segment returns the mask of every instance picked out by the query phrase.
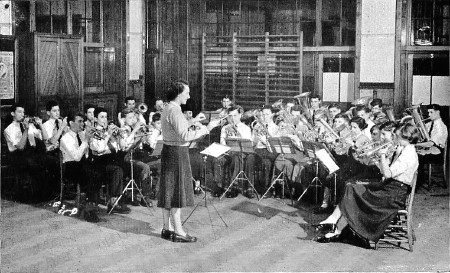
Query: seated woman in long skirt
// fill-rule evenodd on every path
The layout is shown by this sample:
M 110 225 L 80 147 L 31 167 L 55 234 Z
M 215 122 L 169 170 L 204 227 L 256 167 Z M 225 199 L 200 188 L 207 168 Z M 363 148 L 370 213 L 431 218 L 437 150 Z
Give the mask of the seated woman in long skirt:
M 405 207 L 406 199 L 411 189 L 411 183 L 418 167 L 418 157 L 414 145 L 417 141 L 419 136 L 419 131 L 414 125 L 409 124 L 399 125 L 395 130 L 394 144 L 398 146 L 391 160 L 387 158 L 386 153 L 389 149 L 383 149 L 379 150 L 380 158 L 378 165 L 384 178 L 380 182 L 372 183 L 366 185 L 360 184 L 347 184 L 344 197 L 331 215 L 317 226 L 317 229 L 323 232 L 329 231 L 324 235 L 317 238 L 317 242 L 325 243 L 342 241 L 342 237 L 341 231 L 347 227 L 355 234 L 366 242 L 363 246 L 367 246 L 369 241 L 377 242 L 382 236 L 384 231 L 397 214 L 398 210 Z

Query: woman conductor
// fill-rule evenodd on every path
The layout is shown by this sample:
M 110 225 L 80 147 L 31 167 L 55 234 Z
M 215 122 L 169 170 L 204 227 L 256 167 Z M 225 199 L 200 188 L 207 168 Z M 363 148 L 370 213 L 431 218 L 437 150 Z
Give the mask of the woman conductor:
M 181 222 L 181 207 L 194 206 L 194 196 L 188 146 L 189 142 L 209 133 L 211 129 L 219 125 L 219 120 L 211 121 L 206 127 L 197 122 L 197 130 L 189 130 L 190 125 L 182 112 L 181 107 L 190 97 L 190 90 L 187 81 L 179 80 L 172 83 L 168 92 L 167 98 L 170 102 L 163 111 L 161 118 L 163 142 L 164 143 L 161 156 L 161 174 L 160 191 L 158 199 L 158 207 L 162 208 L 163 220 L 163 228 L 161 234 L 161 238 L 178 242 L 195 242 L 197 238 L 189 235 L 184 231 Z M 173 228 L 171 224 L 170 216 L 172 218 Z

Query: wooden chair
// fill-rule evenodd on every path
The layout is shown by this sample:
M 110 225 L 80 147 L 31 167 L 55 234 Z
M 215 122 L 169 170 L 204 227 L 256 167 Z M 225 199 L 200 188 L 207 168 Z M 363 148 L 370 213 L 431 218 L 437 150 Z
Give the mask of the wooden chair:
M 375 248 L 376 250 L 380 241 L 392 244 L 397 242 L 397 246 L 400 247 L 402 243 L 408 243 L 409 247 L 409 251 L 413 252 L 413 244 L 416 239 L 413 228 L 413 204 L 416 186 L 417 176 L 417 171 L 414 175 L 411 185 L 411 191 L 406 201 L 405 209 L 399 210 L 395 218 L 394 219 L 385 231 L 384 236 L 378 243 L 375 243 Z
M 444 152 L 443 156 L 444 156 L 442 167 L 444 179 L 442 183 L 443 183 L 443 187 L 446 188 L 448 187 L 447 166 L 448 155 L 447 153 L 448 145 L 447 147 L 448 140 L 447 140 L 444 147 Z M 439 165 L 441 164 L 433 163 L 429 163 L 428 166 L 428 173 L 427 190 L 429 190 L 431 189 L 432 179 L 432 175 L 433 165 Z

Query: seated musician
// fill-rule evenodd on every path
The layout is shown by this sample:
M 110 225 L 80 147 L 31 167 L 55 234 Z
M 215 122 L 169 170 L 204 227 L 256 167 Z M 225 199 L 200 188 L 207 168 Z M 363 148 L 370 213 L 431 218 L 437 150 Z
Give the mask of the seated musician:
M 148 142 L 151 148 L 154 149 L 158 140 L 163 140 L 161 130 L 161 115 L 160 113 L 156 113 L 152 116 L 151 129 L 150 134 L 148 137 Z
M 383 104 L 381 99 L 377 98 L 375 98 L 370 102 L 371 110 L 372 114 L 371 119 L 375 124 L 380 124 L 385 122 L 389 120 L 387 116 L 383 111 Z
M 256 122 L 256 124 L 253 128 L 252 136 L 252 140 L 254 145 L 256 154 L 261 163 L 263 168 L 262 170 L 263 176 L 262 181 L 259 181 L 255 186 L 258 192 L 265 192 L 270 184 L 272 177 L 272 169 L 275 161 L 277 157 L 277 153 L 273 152 L 268 142 L 269 137 L 279 137 L 278 126 L 274 123 L 273 116 L 274 116 L 272 110 L 270 106 L 264 106 L 261 112 L 261 117 Z
M 46 146 L 47 150 L 55 157 L 60 158 L 57 154 L 59 146 L 59 141 L 62 135 L 67 129 L 67 119 L 60 120 L 60 109 L 59 104 L 55 101 L 49 101 L 46 105 L 46 109 L 49 119 L 43 124 L 42 128 L 42 132 L 43 136 Z
M 165 106 L 165 104 L 163 100 L 161 99 L 156 99 L 155 101 L 154 108 L 149 114 L 149 124 L 152 123 L 153 119 L 153 115 L 157 113 L 160 115 L 161 115 Z
M 76 184 L 79 183 L 83 192 L 87 192 L 87 198 L 89 202 L 96 202 L 97 196 L 100 186 L 97 182 L 97 176 L 90 163 L 86 160 L 89 155 L 89 144 L 91 135 L 89 130 L 83 132 L 84 126 L 84 120 L 82 112 L 75 114 L 69 114 L 67 118 L 69 128 L 68 132 L 61 137 L 60 143 L 60 147 L 63 157 L 63 163 L 65 167 L 64 177 L 71 180 Z
M 122 163 L 123 165 L 123 159 L 119 158 L 118 153 L 119 149 L 119 145 L 117 140 L 113 133 L 117 131 L 118 127 L 113 124 L 108 125 L 107 114 L 107 109 L 98 106 L 95 110 L 94 114 L 97 121 L 97 126 L 90 141 L 90 149 L 92 150 L 94 166 L 97 172 L 101 173 L 106 178 L 104 182 L 109 184 L 109 193 L 110 199 L 108 205 L 108 212 L 110 211 L 113 205 L 122 192 L 123 174 Z M 129 213 L 130 210 L 123 204 L 116 206 L 113 211 L 119 213 Z
M 46 198 L 57 192 L 57 177 L 59 177 L 59 168 L 58 163 L 54 157 L 47 155 L 45 145 L 42 139 L 41 130 L 37 129 L 42 126 L 42 122 L 39 118 L 35 118 L 33 122 L 28 118 L 25 117 L 25 110 L 24 105 L 20 103 L 16 103 L 10 107 L 10 113 L 13 119 L 12 123 L 7 126 L 4 133 L 9 152 L 7 157 L 18 173 L 28 173 L 36 184 L 40 185 L 36 187 L 38 198 Z
M 287 153 L 283 155 L 280 154 L 275 161 L 275 167 L 278 173 L 283 171 L 285 173 L 287 181 L 292 187 L 292 183 L 296 181 L 298 175 L 298 171 L 294 174 L 294 167 L 298 164 L 297 168 L 306 165 L 307 160 L 301 151 L 303 148 L 300 139 L 297 134 L 295 126 L 281 117 L 277 117 L 277 122 L 276 123 L 279 129 L 279 133 L 280 137 L 289 137 L 291 140 L 294 149 Z M 278 183 L 275 186 L 275 190 L 273 194 L 276 197 L 282 197 L 281 188 Z
M 245 139 L 252 140 L 252 133 L 250 127 L 240 121 L 244 111 L 242 107 L 238 105 L 228 108 L 228 116 L 227 118 L 228 124 L 221 128 L 220 143 L 223 145 L 227 145 L 227 140 L 232 139 Z M 251 182 L 254 183 L 254 166 L 255 158 L 253 154 L 236 152 L 230 152 L 228 162 L 222 160 L 222 166 L 229 162 L 230 166 L 231 175 L 230 179 L 233 180 L 242 169 L 244 171 Z M 215 175 L 215 178 L 218 183 L 219 192 L 218 197 L 228 186 L 222 177 Z M 243 186 L 244 188 L 244 195 L 250 198 L 254 198 L 254 193 L 247 181 Z M 224 182 L 222 185 L 219 180 L 221 178 Z
M 327 213 L 332 209 L 330 202 L 331 202 L 331 194 L 335 189 L 336 193 L 335 199 L 338 201 L 342 195 L 342 191 L 347 180 L 361 170 L 361 164 L 354 158 L 353 151 L 366 145 L 371 142 L 365 135 L 363 131 L 367 126 L 364 119 L 360 117 L 353 117 L 350 122 L 352 135 L 346 135 L 344 139 L 340 139 L 341 143 L 337 143 L 334 147 L 332 145 L 332 153 L 335 158 L 340 169 L 337 173 L 335 186 L 335 177 L 327 176 L 324 180 L 323 178 L 324 193 L 322 205 L 312 211 L 316 214 Z M 337 118 L 336 122 L 340 122 Z
M 136 100 L 133 96 L 129 96 L 125 98 L 124 107 L 124 109 L 129 109 L 133 110 L 136 109 Z M 122 115 L 122 111 L 118 113 L 118 118 L 119 124 L 121 128 L 125 125 L 125 119 Z M 142 113 L 138 113 L 138 118 L 141 123 L 146 124 L 146 121 Z
M 85 108 L 85 125 L 90 128 L 94 128 L 95 126 L 95 118 L 94 116 L 95 106 L 91 104 L 86 104 L 84 110 Z
M 371 115 L 371 111 L 368 107 L 364 106 L 357 106 L 356 109 L 356 115 L 364 119 L 367 126 L 364 130 L 364 134 L 371 140 L 371 136 L 370 129 L 376 124 L 370 119 Z
M 427 106 L 428 115 L 431 122 L 425 123 L 425 128 L 430 136 L 430 140 L 416 144 L 417 149 L 418 148 L 419 159 L 420 167 L 419 165 L 418 182 L 418 187 L 422 184 L 424 180 L 424 164 L 435 163 L 442 164 L 445 145 L 448 138 L 448 131 L 447 127 L 443 122 L 441 116 L 441 109 L 440 105 L 436 104 L 432 104 Z
M 227 113 L 228 109 L 232 106 L 232 102 L 228 96 L 227 94 L 224 98 L 223 96 L 221 103 L 222 103 L 222 107 L 216 110 L 217 114 L 218 112 L 220 116 L 225 116 Z
M 135 149 L 143 140 L 147 138 L 145 134 L 145 124 L 138 120 L 139 118 L 139 112 L 135 109 L 126 108 L 122 112 L 122 117 L 124 117 L 124 125 L 121 129 L 119 140 L 121 150 L 127 153 L 124 158 L 124 170 L 131 170 L 131 166 L 130 162 L 131 158 L 131 153 L 133 153 L 133 169 L 135 176 L 134 178 L 141 189 L 143 183 L 150 175 L 150 166 L 141 160 L 139 153 L 135 153 Z M 132 204 L 133 205 L 138 205 L 137 200 L 140 198 L 136 198 Z
M 311 95 L 310 100 L 310 108 L 308 109 L 303 109 L 303 113 L 302 114 L 307 118 L 310 123 L 313 123 L 315 119 L 315 112 L 319 110 L 321 110 L 321 97 L 318 95 Z
M 381 139 L 381 135 L 380 126 L 386 122 L 388 121 L 386 121 L 383 123 L 375 124 L 370 130 L 371 136 L 371 140 L 374 142 L 379 142 Z
M 336 103 L 335 103 L 328 105 L 328 110 L 330 117 L 329 122 L 330 126 L 333 126 L 334 124 L 334 120 L 336 116 L 342 112 L 342 109 L 340 105 Z
M 411 183 L 418 166 L 418 159 L 414 145 L 417 141 L 419 136 L 419 131 L 414 125 L 407 124 L 395 129 L 397 148 L 393 160 L 388 160 L 385 154 L 388 149 L 383 149 L 379 151 L 380 155 L 379 166 L 384 178 L 378 183 L 373 183 L 365 185 L 361 184 L 347 184 L 345 191 L 345 196 L 331 215 L 317 226 L 317 229 L 327 234 L 317 238 L 316 241 L 321 243 L 336 242 L 346 240 L 351 237 L 351 242 L 363 247 L 370 248 L 369 241 L 377 242 L 382 236 L 388 226 L 397 214 L 399 209 L 404 209 L 406 200 L 411 187 Z M 357 236 L 351 236 L 355 232 Z

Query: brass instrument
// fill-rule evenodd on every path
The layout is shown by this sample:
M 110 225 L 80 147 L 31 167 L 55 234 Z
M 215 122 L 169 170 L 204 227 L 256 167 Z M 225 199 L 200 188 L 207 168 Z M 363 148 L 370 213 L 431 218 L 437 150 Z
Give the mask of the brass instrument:
M 256 135 L 265 136 L 267 141 L 270 136 L 269 132 L 264 123 L 263 123 L 258 120 L 254 120 L 250 125 L 251 129 L 255 132 Z M 265 143 L 266 146 L 268 151 L 272 153 L 272 149 L 269 143 Z
M 390 121 L 395 122 L 396 122 L 395 115 L 394 117 L 394 112 L 392 107 L 389 107 L 385 109 L 386 113 L 387 116 Z
M 296 99 L 297 99 L 300 105 L 308 109 L 310 108 L 310 105 L 309 98 L 311 94 L 311 92 L 304 92 L 302 93 L 293 97 Z
M 100 129 L 95 126 L 91 126 L 86 124 L 85 127 L 88 131 L 90 135 L 91 134 L 93 138 L 100 140 L 102 140 L 106 138 L 106 129 L 104 128 Z
M 319 121 L 323 124 L 324 128 L 328 131 L 327 132 L 333 136 L 338 139 L 339 137 L 338 133 L 334 131 L 328 123 L 322 118 L 319 119 Z
M 146 113 L 148 111 L 148 107 L 147 104 L 143 103 L 140 103 L 138 106 L 138 111 L 142 114 Z
M 419 142 L 424 142 L 429 141 L 430 137 L 425 127 L 424 122 L 428 121 L 428 119 L 423 119 L 423 118 L 420 112 L 420 106 L 422 105 L 418 104 L 420 105 L 414 105 L 409 108 L 413 117 L 415 123 L 421 135 L 421 141 Z
M 392 157 L 392 156 L 396 150 L 397 146 L 393 145 L 393 141 L 389 141 L 384 143 L 378 142 L 371 143 L 372 149 L 366 149 L 355 156 L 359 158 L 368 158 L 372 160 L 379 160 L 380 156 L 379 151 L 383 149 L 388 148 L 386 155 L 387 158 Z M 367 145 L 362 148 L 369 146 Z
M 28 124 L 33 124 L 34 126 L 38 126 L 38 120 L 40 120 L 40 118 L 39 117 L 31 116 L 25 116 L 22 122 L 22 123 L 25 122 L 26 118 L 27 119 Z
M 355 106 L 366 106 L 366 108 L 372 99 L 372 98 L 368 96 L 366 97 L 362 97 L 354 100 L 351 104 Z

